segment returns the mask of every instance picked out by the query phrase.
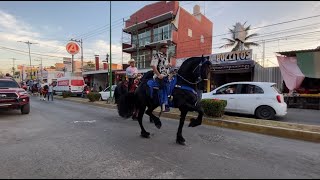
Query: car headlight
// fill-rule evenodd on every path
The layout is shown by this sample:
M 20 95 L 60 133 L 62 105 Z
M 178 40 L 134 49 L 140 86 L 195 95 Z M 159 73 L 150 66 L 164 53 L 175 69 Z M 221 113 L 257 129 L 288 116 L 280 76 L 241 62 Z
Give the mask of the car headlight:
M 26 95 L 29 94 L 25 91 L 19 91 L 18 94 L 20 96 Z

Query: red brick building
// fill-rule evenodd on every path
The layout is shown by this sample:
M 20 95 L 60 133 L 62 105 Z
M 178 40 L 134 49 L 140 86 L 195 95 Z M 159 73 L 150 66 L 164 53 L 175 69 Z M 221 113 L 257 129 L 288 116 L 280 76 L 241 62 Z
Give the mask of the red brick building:
M 196 5 L 193 10 L 193 14 L 191 14 L 181 7 L 179 5 L 179 1 L 162 1 L 145 6 L 130 16 L 130 17 L 126 22 L 123 32 L 129 37 L 123 43 L 123 52 L 131 54 L 131 57 L 137 61 L 137 66 L 139 69 L 148 68 L 152 58 L 152 54 L 156 52 L 157 45 L 164 44 L 168 45 L 167 52 L 168 57 L 172 60 L 176 58 L 181 58 L 195 56 L 207 55 L 212 53 L 212 39 L 213 23 L 200 12 L 200 6 Z

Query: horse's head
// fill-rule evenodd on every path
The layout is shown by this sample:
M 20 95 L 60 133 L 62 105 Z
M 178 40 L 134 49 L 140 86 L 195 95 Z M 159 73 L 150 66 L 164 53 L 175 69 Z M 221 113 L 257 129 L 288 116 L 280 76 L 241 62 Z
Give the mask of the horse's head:
M 208 74 L 209 76 L 211 63 L 208 59 L 208 57 L 201 56 L 203 57 L 192 57 L 184 61 L 183 63 L 179 69 L 178 73 L 181 78 L 186 84 L 193 85 L 197 85 L 200 83 L 204 80 L 208 79 Z M 202 86 L 197 86 L 201 89 L 204 87 Z

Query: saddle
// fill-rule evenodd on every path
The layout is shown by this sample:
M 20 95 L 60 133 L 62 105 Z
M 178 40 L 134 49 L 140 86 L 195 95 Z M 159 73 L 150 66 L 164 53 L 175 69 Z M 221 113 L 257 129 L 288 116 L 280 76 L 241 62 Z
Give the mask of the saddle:
M 178 76 L 174 75 L 171 81 L 165 80 L 166 85 L 167 89 L 163 91 L 159 91 L 160 87 L 160 86 L 157 80 L 153 79 L 147 81 L 147 85 L 149 86 L 149 94 L 151 98 L 154 98 L 153 90 L 156 89 L 158 98 L 160 100 L 159 104 L 163 104 L 166 101 L 168 101 L 168 104 L 170 107 L 174 107 L 173 101 L 173 97 L 172 95 L 174 88 L 177 88 L 191 92 L 195 95 L 199 97 L 199 93 L 197 92 L 192 88 L 188 86 L 184 85 L 177 85 L 177 77 Z

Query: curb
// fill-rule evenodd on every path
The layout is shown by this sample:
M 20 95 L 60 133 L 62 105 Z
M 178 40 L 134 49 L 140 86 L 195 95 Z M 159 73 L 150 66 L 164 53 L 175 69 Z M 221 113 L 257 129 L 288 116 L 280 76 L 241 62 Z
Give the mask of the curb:
M 228 120 L 210 119 L 212 118 L 203 117 L 203 122 L 202 124 L 219 127 L 250 132 L 268 135 L 286 138 L 292 139 L 296 139 L 301 140 L 313 142 L 320 142 L 320 132 L 316 132 L 299 130 L 280 127 L 279 127 L 260 125 L 235 121 Z M 172 113 L 162 113 L 162 117 L 178 120 L 180 119 L 180 114 Z M 116 105 L 102 104 L 88 102 L 88 104 L 96 106 L 108 108 L 112 109 L 116 109 Z M 73 100 L 66 98 L 65 98 L 60 97 L 55 99 L 58 99 L 63 100 L 80 103 L 83 103 L 83 101 L 79 101 Z M 188 119 L 194 118 L 194 116 L 187 115 L 186 120 L 187 121 L 191 121 Z M 160 111 L 154 110 L 158 113 Z

